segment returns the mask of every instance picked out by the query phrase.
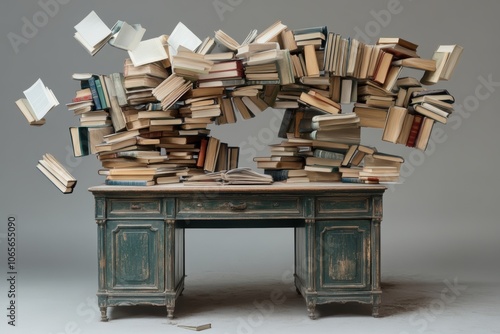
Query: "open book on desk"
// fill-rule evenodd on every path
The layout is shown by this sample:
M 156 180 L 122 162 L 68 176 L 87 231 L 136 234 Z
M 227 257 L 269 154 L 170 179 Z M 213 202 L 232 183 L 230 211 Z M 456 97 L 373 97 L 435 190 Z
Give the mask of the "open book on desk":
M 254 171 L 251 168 L 245 167 L 242 168 L 237 168 L 225 171 L 213 172 L 200 175 L 196 175 L 189 178 L 184 181 L 184 185 L 200 185 L 207 184 L 205 185 L 218 184 L 270 184 L 274 182 L 271 176 L 259 173 Z

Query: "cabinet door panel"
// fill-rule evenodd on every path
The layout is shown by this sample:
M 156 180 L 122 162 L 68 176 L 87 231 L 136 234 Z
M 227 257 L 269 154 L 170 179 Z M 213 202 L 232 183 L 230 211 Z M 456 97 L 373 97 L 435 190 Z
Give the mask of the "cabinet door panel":
M 129 221 L 114 221 L 108 223 L 107 233 L 106 237 L 108 245 L 107 250 L 107 261 L 108 289 L 119 290 L 152 290 L 159 291 L 163 290 L 164 262 L 164 223 L 161 221 L 149 221 L 145 222 Z
M 319 280 L 318 284 L 319 288 L 353 288 L 360 289 L 369 288 L 370 282 L 370 225 L 369 221 L 330 221 L 328 222 L 319 222 L 317 237 L 319 269 Z

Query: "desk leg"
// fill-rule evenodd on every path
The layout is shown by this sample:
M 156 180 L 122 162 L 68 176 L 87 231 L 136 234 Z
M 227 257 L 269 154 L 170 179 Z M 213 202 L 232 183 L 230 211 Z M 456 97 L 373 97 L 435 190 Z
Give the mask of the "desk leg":
M 178 245 L 176 245 L 176 228 L 174 219 L 165 219 L 166 227 L 166 264 L 165 271 L 166 277 L 166 288 L 167 294 L 165 302 L 166 306 L 167 314 L 168 319 L 173 319 L 174 317 L 175 302 L 177 297 L 176 288 L 177 290 L 176 273 L 176 249 Z
M 101 321 L 106 322 L 109 320 L 107 316 L 107 307 L 100 307 L 101 317 Z
M 167 303 L 166 307 L 167 311 L 167 318 L 169 319 L 173 319 L 174 317 L 175 302 L 175 298 L 168 300 Z
M 372 247 L 372 270 L 373 290 L 379 293 L 373 296 L 372 309 L 372 317 L 380 317 L 379 311 L 381 302 L 381 269 L 380 258 L 381 234 L 380 236 L 381 228 L 381 217 L 376 217 L 378 218 L 373 219 L 372 240 L 371 239 Z M 381 201 L 376 202 L 378 208 L 377 212 L 381 212 Z
M 308 314 L 310 319 L 313 320 L 317 319 L 316 318 L 315 311 L 316 306 L 316 302 L 314 300 L 310 300 L 307 305 Z
M 380 300 L 378 297 L 372 306 L 372 316 L 376 318 L 380 317 L 379 311 L 380 307 Z

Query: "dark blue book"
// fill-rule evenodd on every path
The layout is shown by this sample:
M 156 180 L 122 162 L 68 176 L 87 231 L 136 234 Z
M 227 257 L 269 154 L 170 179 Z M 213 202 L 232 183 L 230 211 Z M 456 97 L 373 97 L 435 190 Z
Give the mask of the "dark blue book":
M 96 76 L 95 79 L 95 84 L 99 99 L 99 100 L 101 104 L 101 109 L 108 109 L 109 107 L 106 102 L 105 91 L 104 93 L 103 84 L 100 78 Z
M 274 182 L 276 182 L 283 181 L 288 179 L 288 170 L 280 170 L 264 169 L 264 174 L 269 175 L 272 177 Z
M 89 85 L 89 87 L 91 90 L 93 101 L 96 109 L 99 110 L 103 109 L 102 106 L 97 89 L 96 83 L 96 79 L 95 77 L 91 77 L 88 81 Z
M 155 181 L 153 180 L 110 180 L 106 179 L 105 182 L 106 185 L 123 186 L 150 186 L 155 185 Z
M 108 135 L 114 132 L 113 128 L 111 126 L 103 127 L 93 127 L 80 126 L 76 127 L 69 127 L 71 141 L 74 155 L 76 157 L 81 157 L 96 153 L 94 151 L 94 146 L 103 142 L 104 135 Z

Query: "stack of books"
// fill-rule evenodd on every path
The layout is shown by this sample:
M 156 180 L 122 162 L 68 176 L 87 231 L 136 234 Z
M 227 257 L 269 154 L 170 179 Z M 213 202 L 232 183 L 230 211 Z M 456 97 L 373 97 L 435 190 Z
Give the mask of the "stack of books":
M 368 183 L 389 182 L 399 182 L 401 164 L 405 161 L 402 157 L 378 152 L 373 152 L 375 153 L 367 155 L 364 159 L 364 164 L 359 173 L 358 181 Z
M 75 37 L 90 54 L 94 55 L 107 44 L 127 51 L 122 72 L 107 74 L 77 73 L 72 77 L 81 82 L 67 108 L 80 118 L 80 124 L 70 130 L 75 156 L 96 154 L 104 166 L 100 173 L 115 184 L 135 181 L 147 185 L 160 182 L 178 182 L 197 174 L 218 172 L 238 167 L 238 149 L 210 135 L 209 125 L 223 125 L 253 118 L 271 108 L 285 109 L 278 137 L 286 140 L 271 147 L 271 156 L 256 158 L 257 166 L 270 173 L 284 171 L 280 177 L 294 182 L 356 178 L 361 181 L 395 180 L 394 166 L 379 166 L 376 149 L 361 143 L 361 129 L 365 127 L 381 129 L 384 141 L 424 150 L 435 122 L 445 124 L 452 111 L 454 98 L 446 91 L 433 91 L 423 86 L 450 79 L 464 48 L 458 45 L 440 45 L 430 59 L 421 58 L 416 44 L 401 38 L 381 38 L 373 45 L 330 31 L 324 25 L 292 29 L 279 20 L 259 33 L 253 28 L 241 44 L 221 30 L 201 40 L 180 21 L 171 33 L 142 41 L 145 28 L 119 21 L 110 28 L 92 11 L 75 28 Z M 32 125 L 43 125 L 45 113 L 58 104 L 53 93 L 39 81 L 31 91 L 45 98 L 43 106 L 35 105 L 33 97 L 17 101 L 18 106 Z M 405 68 L 422 71 L 422 78 L 400 77 Z M 344 110 L 344 105 L 354 103 L 352 112 Z

